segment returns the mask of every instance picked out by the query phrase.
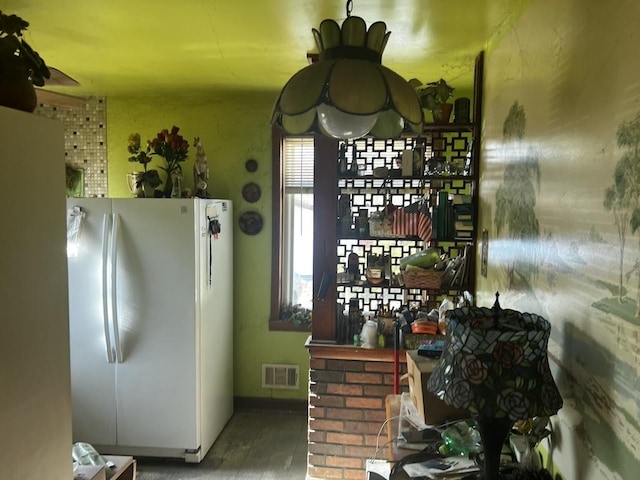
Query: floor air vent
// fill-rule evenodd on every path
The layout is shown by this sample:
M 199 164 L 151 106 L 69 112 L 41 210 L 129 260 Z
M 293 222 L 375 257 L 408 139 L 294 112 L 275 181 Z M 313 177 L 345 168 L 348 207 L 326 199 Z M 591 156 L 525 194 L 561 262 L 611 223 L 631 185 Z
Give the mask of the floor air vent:
M 299 389 L 299 365 L 272 364 L 262 364 L 262 388 L 283 389 Z

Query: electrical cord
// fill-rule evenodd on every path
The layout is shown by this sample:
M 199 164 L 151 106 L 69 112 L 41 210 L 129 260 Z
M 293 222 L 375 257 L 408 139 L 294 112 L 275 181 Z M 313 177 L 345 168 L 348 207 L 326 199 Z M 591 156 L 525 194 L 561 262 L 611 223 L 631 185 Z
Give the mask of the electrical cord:
M 382 445 L 380 445 L 380 437 L 384 428 L 390 421 L 403 419 L 408 417 L 405 415 L 398 415 L 387 418 L 382 424 L 377 434 L 376 439 L 376 446 L 374 455 L 373 460 L 376 460 L 378 452 L 383 448 L 387 446 L 391 443 L 397 443 L 397 438 L 386 442 Z M 441 431 L 445 429 L 449 426 L 464 420 L 452 420 L 433 426 L 427 427 L 436 430 Z
M 388 441 L 380 447 L 379 443 L 380 437 L 384 428 L 387 424 L 388 423 L 393 420 L 402 418 L 403 416 L 399 415 L 398 416 L 394 416 L 390 417 L 383 422 L 380 428 L 376 437 L 376 447 L 373 460 L 374 459 L 375 460 L 380 449 L 386 447 L 389 443 L 393 443 L 393 439 L 392 441 Z
M 399 480 L 402 478 L 401 473 L 405 464 L 418 463 L 436 458 L 440 458 L 441 456 L 438 450 L 439 443 L 438 445 L 429 445 L 421 451 L 405 456 L 394 464 L 390 473 L 389 480 Z

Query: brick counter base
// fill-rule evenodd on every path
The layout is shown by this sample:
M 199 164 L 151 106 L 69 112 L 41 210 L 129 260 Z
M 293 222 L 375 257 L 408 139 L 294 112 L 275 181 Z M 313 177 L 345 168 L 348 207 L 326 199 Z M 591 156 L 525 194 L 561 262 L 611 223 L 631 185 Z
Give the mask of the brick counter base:
M 354 348 L 348 351 L 327 347 L 310 347 L 310 367 L 309 384 L 308 479 L 321 479 L 365 480 L 365 459 L 374 458 L 387 458 L 387 438 L 386 427 L 381 430 L 386 418 L 385 411 L 385 397 L 393 392 L 394 375 L 393 352 L 382 350 L 365 351 Z M 399 365 L 401 374 L 407 371 L 403 354 Z M 400 390 L 407 389 L 405 381 Z M 329 358 L 333 356 L 350 358 Z

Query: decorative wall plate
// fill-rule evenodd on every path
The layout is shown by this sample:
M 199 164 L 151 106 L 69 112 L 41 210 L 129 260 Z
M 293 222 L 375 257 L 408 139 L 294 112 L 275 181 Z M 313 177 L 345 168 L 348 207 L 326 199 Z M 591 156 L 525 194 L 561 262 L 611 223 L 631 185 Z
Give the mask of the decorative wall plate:
M 262 216 L 257 212 L 253 211 L 249 211 L 242 214 L 239 219 L 239 225 L 242 232 L 248 235 L 255 235 L 259 233 L 262 229 L 263 225 L 263 221 Z
M 260 198 L 261 194 L 261 190 L 258 184 L 253 182 L 245 184 L 242 190 L 242 195 L 245 200 L 251 203 L 256 202 Z
M 250 172 L 254 172 L 257 170 L 258 166 L 258 165 L 257 161 L 253 159 L 250 159 L 246 161 L 245 166 L 246 170 Z

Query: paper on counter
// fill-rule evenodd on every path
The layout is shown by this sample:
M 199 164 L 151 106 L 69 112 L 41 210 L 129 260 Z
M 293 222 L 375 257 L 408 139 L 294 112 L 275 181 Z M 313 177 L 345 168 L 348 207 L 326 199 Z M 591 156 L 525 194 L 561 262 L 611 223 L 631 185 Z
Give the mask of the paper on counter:
M 471 473 L 479 471 L 479 468 L 473 460 L 463 456 L 453 456 L 431 459 L 423 462 L 406 464 L 402 467 L 408 475 L 413 478 L 418 477 L 425 477 L 435 479 L 446 478 L 451 479 Z

